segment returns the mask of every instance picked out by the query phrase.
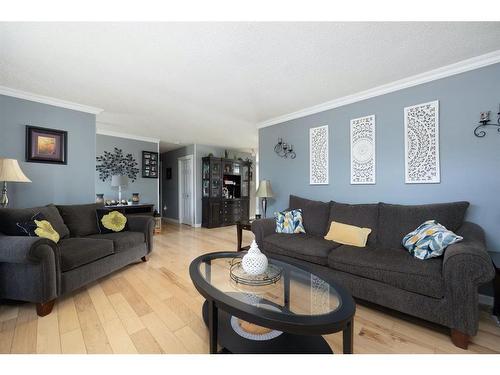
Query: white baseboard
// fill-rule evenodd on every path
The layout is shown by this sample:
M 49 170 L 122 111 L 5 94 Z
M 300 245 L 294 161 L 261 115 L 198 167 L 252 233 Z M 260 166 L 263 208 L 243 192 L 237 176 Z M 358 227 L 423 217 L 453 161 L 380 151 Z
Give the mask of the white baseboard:
M 482 295 L 484 294 L 479 294 L 479 304 L 484 305 L 491 307 L 493 307 L 494 302 L 494 298 L 492 296 Z
M 198 228 L 202 227 L 201 226 L 201 223 L 197 223 L 199 224 L 194 224 L 193 227 Z

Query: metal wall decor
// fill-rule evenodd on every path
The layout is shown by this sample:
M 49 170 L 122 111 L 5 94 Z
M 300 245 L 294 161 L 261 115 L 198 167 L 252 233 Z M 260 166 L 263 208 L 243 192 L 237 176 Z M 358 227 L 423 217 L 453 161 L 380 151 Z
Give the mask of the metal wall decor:
M 104 182 L 111 179 L 112 176 L 116 175 L 127 176 L 133 183 L 137 178 L 137 174 L 139 173 L 138 164 L 132 154 L 124 154 L 123 150 L 115 147 L 113 152 L 105 151 L 103 155 L 96 157 L 96 171 L 99 172 L 99 179 Z
M 477 137 L 485 137 L 486 135 L 486 131 L 484 130 L 486 126 L 495 126 L 497 127 L 497 131 L 500 132 L 500 106 L 499 104 L 499 109 L 497 115 L 498 116 L 497 123 L 491 123 L 490 116 L 491 111 L 487 111 L 483 112 L 480 113 L 480 119 L 479 124 L 474 130 L 474 135 Z
M 439 136 L 439 101 L 433 101 L 404 108 L 405 125 L 405 183 L 440 183 Z
M 350 125 L 351 157 L 351 184 L 375 184 L 375 172 L 376 168 L 375 153 L 375 115 L 371 115 L 351 120 Z
M 328 126 L 319 126 L 321 127 L 309 128 L 309 135 L 310 159 L 310 185 L 325 185 L 329 183 L 329 143 Z
M 282 138 L 278 138 L 278 143 L 275 145 L 274 150 L 277 155 L 283 158 L 287 158 L 290 157 L 291 159 L 295 159 L 296 155 L 295 151 L 293 149 L 293 145 L 283 142 Z

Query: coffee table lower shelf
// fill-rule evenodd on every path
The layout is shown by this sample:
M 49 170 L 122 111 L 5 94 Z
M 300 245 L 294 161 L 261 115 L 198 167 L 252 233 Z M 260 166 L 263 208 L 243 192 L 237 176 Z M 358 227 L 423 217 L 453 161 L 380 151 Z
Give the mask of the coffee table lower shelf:
M 321 336 L 298 335 L 284 332 L 279 336 L 271 340 L 261 341 L 252 340 L 242 337 L 234 331 L 231 325 L 231 315 L 218 308 L 218 328 L 217 333 L 218 343 L 222 348 L 218 353 L 251 354 L 334 354 L 325 339 Z M 208 303 L 206 300 L 202 308 L 202 313 L 205 324 L 208 326 Z

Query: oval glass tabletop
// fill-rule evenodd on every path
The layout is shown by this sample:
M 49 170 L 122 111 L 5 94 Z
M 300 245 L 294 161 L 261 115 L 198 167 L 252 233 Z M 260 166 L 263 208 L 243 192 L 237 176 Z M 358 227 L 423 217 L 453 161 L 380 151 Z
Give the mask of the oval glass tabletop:
M 342 306 L 342 293 L 337 292 L 338 287 L 303 268 L 281 261 L 270 258 L 268 263 L 283 270 L 281 276 L 276 282 L 269 285 L 247 285 L 237 282 L 231 278 L 230 273 L 231 265 L 235 257 L 241 257 L 245 253 L 217 253 L 197 258 L 196 270 L 202 280 L 228 297 L 260 309 L 268 310 L 273 307 L 277 307 L 282 314 L 287 314 L 305 316 L 317 316 L 334 313 Z

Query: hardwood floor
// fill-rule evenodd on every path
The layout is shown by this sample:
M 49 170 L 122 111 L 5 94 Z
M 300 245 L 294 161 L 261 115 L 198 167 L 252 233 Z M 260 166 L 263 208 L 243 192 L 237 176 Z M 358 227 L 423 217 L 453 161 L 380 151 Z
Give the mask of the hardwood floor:
M 201 317 L 202 298 L 192 285 L 188 272 L 188 267 L 192 259 L 203 253 L 223 250 L 234 251 L 236 244 L 236 231 L 234 227 L 208 229 L 166 224 L 161 235 L 155 237 L 155 250 L 147 263 L 139 262 L 58 300 L 52 313 L 42 318 L 37 316 L 34 304 L 11 303 L 0 305 L 0 353 L 208 353 L 208 333 Z M 500 353 L 500 329 L 485 311 L 481 312 L 479 332 L 466 352 L 452 345 L 447 334 L 422 322 L 417 323 L 358 303 L 354 326 L 354 353 Z M 335 353 L 342 353 L 341 333 L 325 336 Z M 244 243 L 248 243 L 252 237 L 250 232 L 244 231 Z

